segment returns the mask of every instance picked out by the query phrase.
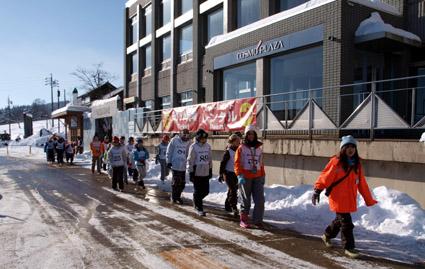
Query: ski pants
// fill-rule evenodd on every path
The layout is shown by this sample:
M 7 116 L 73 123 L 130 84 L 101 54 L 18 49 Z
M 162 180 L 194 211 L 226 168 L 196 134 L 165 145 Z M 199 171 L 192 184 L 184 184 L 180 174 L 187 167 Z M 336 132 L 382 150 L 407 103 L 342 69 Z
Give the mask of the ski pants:
M 341 240 L 344 247 L 344 249 L 354 249 L 355 247 L 355 242 L 353 232 L 354 226 L 352 222 L 351 214 L 349 213 L 336 213 L 336 217 L 332 222 L 326 229 L 325 231 L 325 235 L 329 238 L 335 238 L 341 230 Z
M 172 181 L 171 183 L 172 187 L 172 191 L 171 196 L 172 200 L 176 200 L 181 198 L 181 194 L 183 191 L 185 187 L 186 180 L 185 179 L 185 171 L 182 171 L 172 170 Z
M 193 200 L 195 209 L 199 211 L 203 211 L 203 200 L 209 193 L 209 177 L 194 177 L 193 182 L 194 189 L 193 196 Z
M 239 184 L 239 195 L 241 203 L 241 213 L 249 215 L 251 204 L 251 195 L 254 201 L 254 209 L 252 218 L 254 224 L 263 222 L 264 210 L 264 205 L 265 201 L 264 192 L 265 177 L 257 177 L 259 178 L 246 179 L 244 184 Z
M 59 164 L 63 164 L 64 162 L 64 150 L 59 149 L 55 150 L 57 151 L 57 161 Z
M 124 170 L 124 166 L 118 166 L 116 167 L 112 167 L 112 188 L 115 189 L 117 188 L 117 184 L 119 185 L 119 189 L 123 190 L 124 188 L 123 176 Z
M 65 154 L 66 158 L 66 162 L 69 162 L 69 160 L 72 165 L 74 158 L 74 153 L 67 153 Z
M 170 172 L 165 159 L 161 159 L 159 160 L 161 167 L 161 178 L 160 176 L 161 181 L 164 181 L 165 179 L 169 174 L 169 172 Z
M 225 173 L 226 177 L 226 183 L 228 188 L 227 195 L 225 202 L 225 207 L 228 211 L 237 209 L 237 202 L 238 196 L 237 198 L 238 184 L 238 180 L 236 175 L 234 172 L 230 172 L 226 171 Z
M 47 161 L 49 162 L 53 162 L 55 161 L 55 157 L 54 150 L 52 149 L 47 149 Z
M 146 166 L 144 165 L 137 165 L 137 171 L 138 177 L 137 184 L 140 186 L 144 187 L 144 179 L 146 176 Z
M 101 156 L 96 156 L 98 157 L 92 156 L 92 162 L 91 169 L 93 174 L 95 171 L 95 165 L 98 173 L 102 172 L 101 171 Z

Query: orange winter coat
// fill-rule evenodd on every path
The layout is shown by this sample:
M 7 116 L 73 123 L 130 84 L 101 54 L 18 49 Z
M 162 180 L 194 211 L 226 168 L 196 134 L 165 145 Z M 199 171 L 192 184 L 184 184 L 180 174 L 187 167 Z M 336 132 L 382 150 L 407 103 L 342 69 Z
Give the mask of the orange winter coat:
M 357 192 L 359 191 L 365 201 L 367 206 L 371 206 L 377 203 L 372 196 L 365 178 L 361 164 L 359 164 L 359 174 L 356 174 L 353 168 L 350 173 L 344 180 L 334 187 L 329 197 L 329 202 L 330 210 L 339 213 L 348 213 L 357 211 Z M 320 175 L 315 184 L 315 189 L 323 190 L 328 187 L 334 182 L 345 176 L 346 172 L 339 163 L 339 159 L 333 156 Z
M 101 156 L 104 152 L 104 144 L 102 142 L 98 141 L 96 142 L 91 142 L 90 145 L 91 152 L 93 157 L 97 157 Z
M 261 149 L 262 143 L 258 142 L 254 150 L 242 143 L 238 148 L 235 154 L 234 168 L 236 176 L 243 175 L 245 178 L 250 179 L 257 178 L 265 176 L 265 172 L 264 168 L 262 148 Z M 253 168 L 254 164 L 256 168 L 256 173 L 253 173 Z

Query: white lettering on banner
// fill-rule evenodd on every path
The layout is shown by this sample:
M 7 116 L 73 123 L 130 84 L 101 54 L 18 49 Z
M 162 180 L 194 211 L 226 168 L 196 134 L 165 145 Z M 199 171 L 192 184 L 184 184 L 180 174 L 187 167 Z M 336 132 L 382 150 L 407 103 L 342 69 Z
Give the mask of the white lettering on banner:
M 260 40 L 256 47 L 239 52 L 236 55 L 237 60 L 241 60 L 260 55 L 266 53 L 281 49 L 284 47 L 282 40 L 272 41 L 263 44 L 263 40 Z

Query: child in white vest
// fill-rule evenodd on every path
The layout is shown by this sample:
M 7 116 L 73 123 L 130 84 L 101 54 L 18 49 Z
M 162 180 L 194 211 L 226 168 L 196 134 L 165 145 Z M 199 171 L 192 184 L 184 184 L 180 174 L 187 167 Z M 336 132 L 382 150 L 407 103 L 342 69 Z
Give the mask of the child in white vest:
M 124 168 L 126 164 L 127 158 L 127 154 L 126 150 L 122 144 L 121 146 L 120 140 L 117 136 L 113 136 L 113 145 L 111 149 L 109 150 L 108 155 L 108 160 L 112 168 L 112 187 L 113 189 L 118 191 L 117 187 L 117 183 L 119 186 L 119 191 L 123 192 L 124 188 L 124 183 L 123 179 L 124 173 Z

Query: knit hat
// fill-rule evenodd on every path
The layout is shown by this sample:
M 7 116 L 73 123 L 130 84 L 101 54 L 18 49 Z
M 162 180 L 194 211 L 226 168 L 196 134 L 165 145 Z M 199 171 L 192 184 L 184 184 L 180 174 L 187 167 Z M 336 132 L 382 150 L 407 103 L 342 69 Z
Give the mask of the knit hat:
M 114 136 L 113 139 L 113 143 L 120 143 L 120 140 L 118 136 Z
M 165 134 L 162 136 L 162 140 L 165 142 L 168 142 L 170 139 L 169 135 Z
M 198 140 L 202 138 L 208 138 L 208 133 L 203 130 L 204 129 L 199 129 L 196 133 L 196 139 Z
M 345 146 L 349 144 L 351 144 L 357 147 L 357 142 L 352 135 L 346 135 L 348 136 L 343 136 L 341 141 L 340 148 L 341 149 Z
M 257 135 L 258 134 L 258 130 L 255 125 L 248 125 L 247 127 L 246 125 L 245 132 L 244 131 L 245 135 L 250 131 L 254 131 Z

